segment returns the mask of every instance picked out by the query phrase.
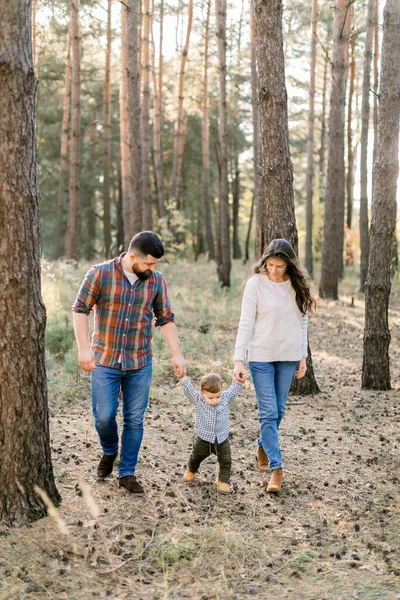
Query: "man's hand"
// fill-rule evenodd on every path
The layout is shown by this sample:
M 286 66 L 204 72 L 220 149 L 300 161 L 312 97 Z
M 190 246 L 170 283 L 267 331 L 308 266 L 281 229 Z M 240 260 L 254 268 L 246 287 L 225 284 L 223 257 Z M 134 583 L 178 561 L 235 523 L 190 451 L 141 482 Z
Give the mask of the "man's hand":
M 86 350 L 84 351 L 79 351 L 78 356 L 78 363 L 80 368 L 84 370 L 89 372 L 96 368 L 96 365 L 94 356 L 91 350 Z
M 306 373 L 307 369 L 306 358 L 302 358 L 299 362 L 297 370 L 295 372 L 295 377 L 298 379 L 303 378 Z
M 244 369 L 243 361 L 236 361 L 233 373 L 233 377 L 237 383 L 244 383 L 244 382 L 248 377 L 248 376 Z
M 174 373 L 179 379 L 181 379 L 186 376 L 186 362 L 182 355 L 178 354 L 180 355 L 174 355 L 172 358 L 172 365 Z

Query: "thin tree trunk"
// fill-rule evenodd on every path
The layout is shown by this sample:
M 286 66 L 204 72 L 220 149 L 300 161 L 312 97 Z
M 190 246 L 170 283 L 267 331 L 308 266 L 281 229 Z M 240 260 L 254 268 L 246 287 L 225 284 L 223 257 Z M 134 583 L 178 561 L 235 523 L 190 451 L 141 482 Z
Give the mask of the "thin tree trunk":
M 155 178 L 157 193 L 157 201 L 158 217 L 163 218 L 166 213 L 164 198 L 164 182 L 162 152 L 162 122 L 163 124 L 162 105 L 163 94 L 162 87 L 163 59 L 163 29 L 164 7 L 163 0 L 161 0 L 160 7 L 160 27 L 159 50 L 158 75 L 155 66 L 155 48 L 153 32 L 153 27 L 151 31 L 153 52 L 152 51 L 153 73 L 154 101 L 154 118 L 153 133 Z
M 63 112 L 61 132 L 60 170 L 59 175 L 58 200 L 57 204 L 56 227 L 56 259 L 62 255 L 63 249 L 64 234 L 63 217 L 66 204 L 66 191 L 65 187 L 66 179 L 66 173 L 68 165 L 68 132 L 69 116 L 71 96 L 71 44 L 70 27 L 68 27 L 67 55 L 65 81 L 65 90 L 63 102 Z
M 141 117 L 142 139 L 142 190 L 143 212 L 143 228 L 146 230 L 152 230 L 153 226 L 152 209 L 152 195 L 150 173 L 150 90 L 150 72 L 151 68 L 150 61 L 150 31 L 151 25 L 150 0 L 143 0 L 143 32 L 142 47 L 143 69 L 143 92 Z
M 355 35 L 351 35 L 350 46 L 351 64 L 348 70 L 349 74 L 349 87 L 348 110 L 347 135 L 347 154 L 348 158 L 347 165 L 347 176 L 346 180 L 347 196 L 347 210 L 346 221 L 348 229 L 351 229 L 352 225 L 353 203 L 353 187 L 354 165 L 354 154 L 352 134 L 352 123 L 353 115 L 352 111 L 353 105 L 355 75 L 356 60 L 355 45 Z M 349 13 L 349 17 L 353 24 L 354 14 L 354 5 L 351 5 Z
M 234 140 L 234 174 L 232 196 L 232 220 L 233 238 L 232 242 L 233 250 L 233 259 L 240 259 L 242 255 L 239 239 L 239 219 L 240 197 L 240 180 L 239 157 L 239 153 L 236 140 Z
M 179 144 L 178 152 L 177 171 L 178 175 L 177 186 L 177 207 L 180 208 L 181 204 L 182 177 L 182 169 L 184 150 L 186 139 L 187 132 L 188 114 L 184 113 L 182 128 L 182 133 L 180 137 Z
M 257 63 L 255 41 L 254 18 L 254 0 L 252 0 L 250 6 L 251 43 L 251 82 L 252 104 L 253 140 L 253 167 L 254 173 L 253 194 L 252 203 L 246 242 L 245 259 L 249 261 L 249 246 L 253 216 L 254 212 L 256 213 L 256 250 L 259 256 L 263 251 L 261 241 L 262 237 L 260 233 L 261 229 L 259 225 L 263 222 L 262 214 L 260 213 L 261 207 L 259 203 L 259 176 L 260 170 L 259 161 L 260 129 L 258 100 L 258 82 Z
M 34 489 L 36 485 L 43 489 L 56 506 L 61 500 L 55 485 L 51 461 L 44 340 L 46 313 L 41 296 L 40 279 L 40 198 L 38 184 L 35 125 L 35 105 L 37 84 L 32 57 L 32 6 L 29 0 L 0 0 L 0 11 L 2 23 L 0 50 L 0 85 L 2 92 L 2 109 L 0 113 L 0 188 L 1 192 L 0 213 L 0 318 L 2 323 L 0 349 L 0 398 L 1 448 L 0 473 L 1 488 L 0 501 L 0 519 L 4 524 L 20 526 L 46 515 L 46 508 Z
M 314 170 L 314 125 L 315 117 L 314 113 L 315 95 L 315 84 L 317 45 L 317 31 L 318 5 L 317 0 L 312 0 L 311 30 L 311 53 L 310 76 L 309 104 L 308 123 L 307 158 L 306 195 L 306 232 L 305 265 L 308 272 L 311 277 L 313 276 L 313 192 Z
M 127 63 L 126 69 L 127 71 L 127 88 L 128 122 L 130 164 L 130 174 L 132 189 L 132 211 L 131 216 L 130 231 L 125 231 L 125 239 L 129 239 L 136 233 L 142 229 L 143 220 L 142 189 L 142 178 L 141 174 L 142 164 L 142 155 L 140 90 L 140 76 L 138 60 L 138 13 L 139 9 L 138 4 L 138 0 L 126 0 L 125 4 L 126 16 Z
M 129 146 L 129 126 L 128 113 L 127 90 L 127 52 L 126 29 L 126 7 L 121 3 L 121 72 L 119 102 L 120 102 L 120 146 L 121 168 L 121 186 L 123 213 L 124 235 L 124 246 L 128 248 L 132 235 L 133 187 L 133 183 L 130 171 Z
M 261 132 L 260 149 L 261 174 L 260 181 L 260 202 L 262 209 L 259 213 L 263 218 L 260 228 L 262 235 L 262 248 L 266 247 L 274 238 L 283 238 L 289 241 L 298 254 L 298 235 L 295 218 L 293 180 L 293 171 L 289 147 L 289 138 L 282 27 L 282 0 L 256 0 L 254 4 L 255 42 L 258 62 L 260 125 Z M 304 378 L 295 382 L 292 387 L 295 394 L 314 394 L 320 392 L 314 376 L 311 353 L 309 348 L 307 362 L 307 372 Z
M 324 237 L 322 253 L 321 279 L 319 292 L 322 298 L 338 299 L 338 281 L 340 273 L 339 266 L 343 260 L 340 251 L 343 245 L 345 180 L 344 167 L 344 124 L 346 69 L 346 65 L 348 38 L 348 0 L 335 0 L 334 40 L 331 97 L 330 108 L 328 168 L 324 224 Z
M 253 217 L 255 209 L 255 201 L 256 197 L 254 192 L 253 195 L 252 199 L 249 219 L 246 238 L 245 245 L 245 251 L 244 264 L 248 262 L 250 257 L 249 249 L 250 245 L 250 240 L 253 218 Z
M 218 276 L 222 286 L 230 286 L 230 275 L 231 267 L 229 233 L 229 215 L 228 192 L 228 168 L 227 145 L 227 112 L 226 89 L 226 0 L 215 0 L 216 20 L 216 29 L 218 44 L 219 76 L 219 107 L 218 130 L 219 152 L 219 245 L 220 251 L 217 256 L 217 264 Z
M 369 97 L 370 90 L 371 66 L 374 31 L 374 6 L 375 0 L 368 0 L 368 5 L 366 35 L 363 71 L 362 106 L 361 148 L 361 155 L 360 170 L 361 174 L 360 199 L 360 291 L 365 292 L 365 284 L 368 268 L 369 240 L 368 201 L 368 142 L 370 110 Z
M 173 163 L 170 184 L 169 198 L 171 199 L 180 200 L 177 196 L 178 188 L 178 184 L 180 177 L 180 172 L 178 172 L 179 160 L 179 153 L 182 146 L 182 138 L 184 134 L 183 130 L 184 118 L 184 104 L 183 106 L 184 97 L 183 93 L 184 87 L 184 80 L 185 68 L 189 47 L 193 15 L 193 0 L 189 0 L 188 15 L 188 22 L 185 45 L 182 51 L 181 65 L 179 79 L 178 104 L 178 112 L 174 138 Z
M 210 204 L 210 164 L 209 141 L 209 108 L 208 85 L 209 42 L 209 29 L 211 6 L 211 0 L 207 0 L 207 11 L 205 33 L 204 66 L 203 94 L 202 115 L 202 191 L 203 205 L 204 225 L 206 233 L 208 256 L 209 260 L 215 260 L 215 249 Z
M 69 210 L 67 230 L 65 254 L 68 259 L 77 260 L 78 254 L 79 219 L 80 171 L 80 96 L 81 92 L 80 63 L 80 20 L 79 16 L 80 4 L 80 0 L 71 0 L 71 20 L 70 25 L 72 61 L 71 114 L 70 166 L 69 191 Z
M 95 254 L 96 236 L 96 227 L 95 206 L 94 195 L 90 188 L 87 200 L 87 212 L 86 216 L 88 241 L 87 245 L 88 249 L 86 259 L 91 260 Z M 97 113 L 95 109 L 92 113 L 92 121 L 90 129 L 90 149 L 88 171 L 91 181 L 91 182 L 95 181 L 96 163 L 97 128 Z
M 321 128 L 320 146 L 319 155 L 319 189 L 320 187 L 319 198 L 319 202 L 325 202 L 326 186 L 325 160 L 326 150 L 326 117 L 327 103 L 326 99 L 327 91 L 328 69 L 329 61 L 325 56 L 324 67 L 323 86 L 322 97 Z
M 111 150 L 111 102 L 110 79 L 111 57 L 111 34 L 112 0 L 108 0 L 107 40 L 105 71 L 104 98 L 104 116 L 103 139 L 103 229 L 104 253 L 106 258 L 110 258 L 111 254 L 111 209 L 110 186 Z
M 367 389 L 387 390 L 391 388 L 389 355 L 390 335 L 388 319 L 388 309 L 391 286 L 390 275 L 390 260 L 392 253 L 392 244 L 396 220 L 396 191 L 399 168 L 400 79 L 400 3 L 396 0 L 387 0 L 384 15 L 381 73 L 379 101 L 378 143 L 375 172 L 370 239 L 370 253 L 366 284 L 365 307 L 364 350 L 362 374 L 362 388 Z

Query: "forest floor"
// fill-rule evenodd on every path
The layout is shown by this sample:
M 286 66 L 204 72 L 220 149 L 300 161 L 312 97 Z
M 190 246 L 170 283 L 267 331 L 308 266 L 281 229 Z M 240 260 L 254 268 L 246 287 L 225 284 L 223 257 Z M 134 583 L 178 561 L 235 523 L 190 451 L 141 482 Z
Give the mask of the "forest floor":
M 48 517 L 17 530 L 0 523 L 0 600 L 63 600 L 113 599 L 160 600 L 187 598 L 202 600 L 268 599 L 400 599 L 400 343 L 400 293 L 398 281 L 391 296 L 391 349 L 393 390 L 384 393 L 360 390 L 363 326 L 363 297 L 355 291 L 358 283 L 350 274 L 342 281 L 339 302 L 318 301 L 318 309 L 310 323 L 310 339 L 316 375 L 322 392 L 314 397 L 290 397 L 280 433 L 286 468 L 283 490 L 278 496 L 267 495 L 264 486 L 267 477 L 256 469 L 255 454 L 258 424 L 254 390 L 250 381 L 231 407 L 231 442 L 234 465 L 232 479 L 234 494 L 223 497 L 216 492 L 216 458 L 203 462 L 197 483 L 185 484 L 182 477 L 190 451 L 193 434 L 193 410 L 177 387 L 161 335 L 154 335 L 155 371 L 137 476 L 147 490 L 143 497 L 135 497 L 117 487 L 117 470 L 103 482 L 96 479 L 96 466 L 101 454 L 92 421 L 88 377 L 76 370 L 76 348 L 67 345 L 58 357 L 48 352 L 49 395 L 51 422 L 51 443 L 56 482 L 63 499 L 58 511 L 69 531 L 62 534 L 56 521 Z M 189 373 L 195 385 L 204 371 L 219 371 L 228 386 L 242 290 L 249 268 L 234 262 L 231 290 L 220 290 L 212 265 L 186 262 L 161 265 L 169 286 Z M 70 306 L 86 267 L 47 264 L 44 268 L 44 296 L 49 316 L 49 348 L 70 338 Z M 66 334 L 60 336 L 54 328 L 65 319 Z

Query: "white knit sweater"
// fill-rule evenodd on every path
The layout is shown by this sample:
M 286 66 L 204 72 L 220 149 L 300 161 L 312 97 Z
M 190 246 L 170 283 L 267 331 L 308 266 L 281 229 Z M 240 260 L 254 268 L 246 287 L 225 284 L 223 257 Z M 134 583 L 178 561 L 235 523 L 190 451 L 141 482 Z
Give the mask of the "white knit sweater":
M 247 281 L 242 301 L 241 314 L 235 348 L 234 360 L 245 360 L 247 351 L 249 361 L 262 362 L 287 361 L 297 361 L 307 356 L 307 333 L 308 315 L 303 316 L 296 303 L 295 292 L 290 282 L 276 283 L 272 282 L 266 274 L 255 274 Z

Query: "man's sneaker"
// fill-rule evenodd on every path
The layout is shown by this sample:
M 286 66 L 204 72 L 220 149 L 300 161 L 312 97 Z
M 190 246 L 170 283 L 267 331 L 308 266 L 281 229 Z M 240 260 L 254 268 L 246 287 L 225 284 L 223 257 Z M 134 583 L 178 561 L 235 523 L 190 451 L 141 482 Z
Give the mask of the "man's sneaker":
M 144 489 L 140 483 L 139 483 L 134 475 L 128 475 L 119 479 L 119 487 L 123 487 L 129 491 L 130 493 L 137 494 L 142 494 L 144 493 Z
M 228 483 L 224 482 L 218 481 L 218 489 L 220 493 L 225 494 L 229 494 L 231 493 L 231 489 Z
M 189 470 L 186 470 L 183 477 L 186 482 L 190 482 L 194 480 L 195 480 L 196 476 L 197 475 Z
M 118 453 L 117 451 L 114 455 L 103 455 L 98 465 L 97 470 L 97 476 L 100 478 L 104 478 L 108 476 L 112 472 L 114 463 Z

